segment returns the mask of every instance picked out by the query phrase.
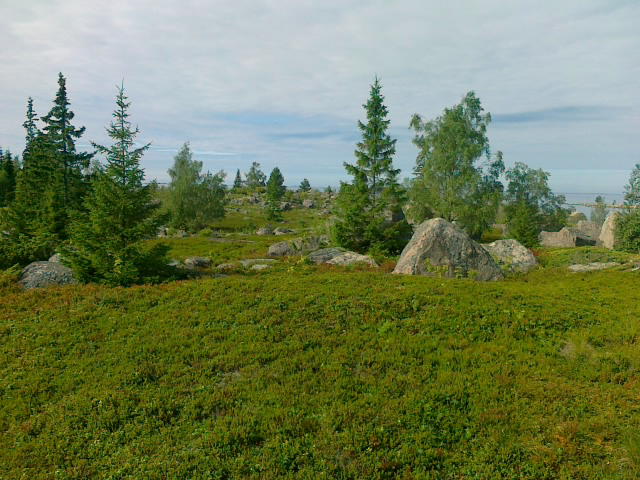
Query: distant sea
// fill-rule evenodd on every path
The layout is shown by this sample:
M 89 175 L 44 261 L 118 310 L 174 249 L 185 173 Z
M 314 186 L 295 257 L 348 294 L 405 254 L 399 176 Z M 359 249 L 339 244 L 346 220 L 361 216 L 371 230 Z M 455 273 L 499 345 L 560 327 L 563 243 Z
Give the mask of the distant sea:
M 589 203 L 593 203 L 595 199 L 598 195 L 602 196 L 607 204 L 620 204 L 624 203 L 624 194 L 620 193 L 568 193 L 556 192 L 565 196 L 567 205 L 572 206 L 576 210 L 583 213 L 589 217 L 592 208 L 579 205 L 573 205 L 571 204 Z

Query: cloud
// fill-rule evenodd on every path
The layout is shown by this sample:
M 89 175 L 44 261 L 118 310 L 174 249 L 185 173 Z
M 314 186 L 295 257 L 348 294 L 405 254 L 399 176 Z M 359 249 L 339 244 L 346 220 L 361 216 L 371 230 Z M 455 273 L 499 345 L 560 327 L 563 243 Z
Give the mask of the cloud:
M 416 158 L 407 124 L 413 112 L 431 118 L 461 99 L 468 90 L 475 90 L 495 119 L 489 132 L 494 148 L 504 149 L 507 161 L 522 160 L 536 167 L 599 168 L 602 164 L 623 170 L 637 160 L 635 144 L 640 125 L 640 99 L 637 94 L 640 4 L 636 1 L 570 0 L 559 2 L 480 0 L 441 2 L 434 0 L 322 0 L 185 0 L 179 4 L 169 0 L 97 0 L 89 6 L 83 0 L 31 0 L 27 2 L 0 2 L 0 65 L 0 144 L 21 151 L 24 136 L 21 127 L 27 95 L 34 97 L 38 113 L 46 114 L 55 93 L 57 71 L 66 74 L 76 124 L 88 126 L 83 142 L 107 142 L 104 128 L 110 120 L 116 86 L 122 79 L 132 102 L 132 120 L 141 127 L 140 142 L 151 141 L 155 148 L 145 155 L 146 172 L 163 180 L 175 150 L 187 140 L 209 169 L 245 170 L 253 159 L 261 162 L 266 170 L 278 165 L 292 184 L 306 177 L 326 185 L 344 177 L 343 162 L 352 160 L 358 120 L 363 118 L 363 107 L 373 75 L 381 76 L 394 134 L 399 137 L 397 164 L 408 174 Z

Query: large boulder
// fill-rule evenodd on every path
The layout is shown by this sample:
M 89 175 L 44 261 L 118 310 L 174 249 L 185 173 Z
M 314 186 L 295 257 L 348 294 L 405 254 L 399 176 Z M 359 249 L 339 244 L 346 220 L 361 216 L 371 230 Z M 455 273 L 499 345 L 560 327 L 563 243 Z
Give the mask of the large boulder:
M 526 273 L 537 267 L 537 260 L 531 251 L 514 239 L 507 239 L 505 240 L 498 240 L 491 243 L 482 245 L 491 255 L 498 264 L 513 272 Z
M 25 267 L 21 275 L 19 282 L 25 289 L 42 288 L 51 286 L 75 284 L 76 280 L 71 269 L 60 263 L 45 261 L 40 261 L 32 263 Z
M 417 227 L 410 241 L 405 247 L 393 272 L 397 274 L 430 275 L 441 273 L 448 277 L 467 276 L 472 276 L 478 280 L 485 281 L 499 280 L 504 278 L 502 271 L 488 252 L 455 225 L 441 218 L 436 218 L 424 222 Z
M 580 240 L 580 237 L 591 242 L 595 245 L 595 244 L 599 243 L 599 238 L 601 227 L 595 222 L 590 221 L 586 220 L 579 220 L 573 230 L 577 235 L 577 244 Z
M 311 252 L 308 256 L 309 260 L 316 264 L 320 264 L 325 263 L 342 254 L 346 252 L 346 250 L 342 248 L 338 247 L 330 247 L 321 249 Z
M 599 236 L 599 240 L 603 247 L 610 249 L 613 249 L 615 245 L 615 233 L 616 223 L 620 215 L 620 212 L 611 212 L 606 218 L 602 226 Z
M 325 263 L 333 265 L 347 266 L 359 264 L 366 264 L 373 267 L 377 267 L 378 266 L 374 259 L 368 256 L 359 254 L 355 252 L 348 251 L 334 257 Z
M 566 227 L 557 232 L 550 232 L 542 231 L 539 236 L 540 244 L 545 247 L 550 247 L 567 248 L 576 246 L 576 234 L 567 228 Z

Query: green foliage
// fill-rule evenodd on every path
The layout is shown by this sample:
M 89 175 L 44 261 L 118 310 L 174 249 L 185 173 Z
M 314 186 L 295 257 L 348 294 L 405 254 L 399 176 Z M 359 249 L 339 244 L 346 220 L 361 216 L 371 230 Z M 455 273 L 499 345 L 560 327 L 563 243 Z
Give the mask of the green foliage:
M 69 244 L 63 249 L 63 258 L 73 269 L 78 279 L 84 282 L 95 281 L 113 285 L 129 285 L 142 282 L 157 281 L 166 270 L 166 247 L 158 245 L 148 248 L 142 241 L 154 237 L 162 220 L 157 214 L 158 204 L 152 201 L 155 184 L 143 186 L 144 172 L 140 165 L 141 157 L 150 145 L 133 148 L 139 130 L 131 127 L 128 111 L 129 105 L 123 87 L 119 87 L 116 101 L 117 107 L 114 113 L 114 119 L 107 131 L 114 142 L 110 147 L 93 144 L 96 149 L 106 157 L 106 165 L 98 174 L 91 193 L 86 200 L 86 213 L 79 215 L 72 226 Z
M 248 189 L 254 190 L 260 187 L 264 187 L 266 180 L 266 175 L 262 171 L 258 162 L 252 162 L 250 169 L 245 175 L 245 184 Z
M 267 205 L 267 219 L 273 221 L 282 221 L 283 217 L 282 218 L 281 210 L 279 205 L 282 198 L 286 191 L 286 187 L 284 185 L 284 178 L 278 167 L 275 167 L 270 174 L 266 187 Z
M 301 192 L 308 192 L 311 190 L 311 186 L 309 180 L 306 178 L 304 178 L 301 182 L 298 190 Z
M 626 210 L 617 218 L 615 228 L 615 247 L 618 249 L 629 252 L 640 253 L 640 209 L 638 208 Z
M 499 151 L 495 158 L 491 158 L 489 142 L 486 132 L 491 119 L 490 113 L 485 114 L 480 101 L 473 92 L 469 92 L 460 103 L 444 110 L 443 114 L 434 120 L 425 121 L 416 113 L 411 120 L 411 127 L 416 132 L 413 142 L 419 149 L 410 193 L 410 216 L 418 222 L 435 217 L 440 217 L 450 221 L 455 221 L 474 238 L 479 238 L 495 219 L 502 195 L 502 187 L 499 178 L 504 170 L 502 155 Z
M 533 169 L 521 162 L 516 162 L 514 166 L 506 171 L 505 177 L 509 183 L 504 197 L 506 219 L 510 234 L 524 245 L 530 247 L 538 245 L 538 235 L 542 230 L 551 231 L 559 231 L 566 223 L 569 210 L 562 206 L 565 202 L 564 196 L 554 194 L 548 185 L 549 174 L 541 169 Z
M 602 196 L 598 195 L 595 199 L 595 206 L 591 208 L 590 216 L 590 220 L 600 226 L 603 224 L 609 212 L 606 208 L 606 201 Z
M 630 176 L 629 183 L 625 187 L 625 204 L 635 206 L 640 206 L 640 164 L 636 164 Z
M 536 249 L 537 257 L 543 267 L 565 267 L 576 264 L 587 264 L 597 262 L 607 263 L 610 262 L 615 262 L 623 264 L 629 262 L 638 261 L 638 256 L 627 253 L 609 250 L 605 248 L 595 247 L 577 247 L 573 248 L 542 248 Z
M 16 179 L 18 168 L 16 160 L 13 157 L 10 151 L 4 151 L 4 153 L 0 147 L 0 208 L 8 205 L 15 199 Z
M 162 478 L 515 479 L 590 479 L 633 480 L 640 474 L 638 393 L 640 296 L 633 273 L 603 272 L 580 276 L 558 271 L 540 271 L 526 277 L 493 284 L 358 272 L 323 271 L 302 265 L 300 271 L 199 280 L 128 289 L 78 285 L 29 293 L 3 288 L 0 320 L 0 464 L 5 478 Z
M 168 171 L 172 181 L 169 186 L 169 201 L 171 216 L 171 225 L 176 228 L 192 231 L 197 231 L 209 225 L 215 220 L 224 216 L 225 199 L 224 172 L 219 172 L 214 175 L 208 173 L 202 174 L 202 162 L 194 160 L 188 143 L 185 143 L 174 159 L 174 166 Z
M 408 238 L 399 238 L 400 234 L 407 231 L 408 225 L 402 220 L 400 225 L 385 220 L 385 215 L 399 211 L 404 199 L 404 190 L 399 186 L 397 178 L 400 170 L 392 168 L 396 141 L 386 133 L 390 122 L 387 118 L 388 113 L 381 90 L 382 86 L 376 77 L 370 91 L 370 97 L 364 106 L 368 123 L 357 122 L 362 135 L 362 141 L 357 144 L 355 164 L 344 164 L 346 170 L 353 178 L 352 183 L 342 183 L 340 189 L 335 208 L 336 219 L 333 229 L 334 240 L 340 246 L 360 252 L 365 252 L 370 249 L 396 254 L 403 248 Z

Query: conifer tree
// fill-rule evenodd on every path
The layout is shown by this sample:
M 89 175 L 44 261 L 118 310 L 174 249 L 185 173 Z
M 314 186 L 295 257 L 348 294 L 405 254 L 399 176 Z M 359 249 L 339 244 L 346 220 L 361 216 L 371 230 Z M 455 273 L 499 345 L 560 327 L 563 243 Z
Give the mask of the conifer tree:
M 280 201 L 285 193 L 287 188 L 284 185 L 284 178 L 278 167 L 275 167 L 270 174 L 267 184 L 267 219 L 275 221 L 281 221 L 282 217 L 281 210 L 279 206 Z
M 25 141 L 26 139 L 25 148 L 28 148 L 29 144 L 34 140 L 36 136 L 40 133 L 37 126 L 36 122 L 38 118 L 34 110 L 33 104 L 33 100 L 30 96 L 28 99 L 27 106 L 26 119 L 22 126 L 26 129 Z
M 70 104 L 67 92 L 65 77 L 59 72 L 58 87 L 53 106 L 49 113 L 41 118 L 44 124 L 43 131 L 57 151 L 62 168 L 63 176 L 63 188 L 62 197 L 65 210 L 76 209 L 80 208 L 82 199 L 88 189 L 87 183 L 83 177 L 83 170 L 88 167 L 93 154 L 76 151 L 75 141 L 83 135 L 85 127 L 77 128 L 71 123 L 75 115 L 70 109 Z M 30 101 L 28 107 L 27 121 L 25 127 L 27 131 L 27 139 L 33 135 L 32 122 L 29 115 L 32 110 L 32 102 Z
M 404 220 L 394 225 L 389 225 L 385 220 L 385 213 L 399 211 L 403 200 L 403 191 L 397 180 L 400 170 L 392 167 L 396 141 L 386 133 L 390 122 L 387 118 L 388 113 L 381 91 L 382 87 L 378 78 L 375 78 L 367 103 L 363 105 L 366 112 L 367 123 L 357 122 L 362 135 L 362 141 L 358 143 L 355 152 L 356 164 L 344 163 L 346 170 L 353 178 L 352 183 L 342 183 L 336 203 L 337 220 L 334 226 L 334 238 L 339 245 L 362 252 L 366 251 L 373 247 L 388 253 L 394 253 L 401 249 L 410 228 Z
M 135 283 L 158 280 L 166 264 L 166 247 L 161 245 L 149 248 L 144 245 L 144 240 L 155 236 L 162 219 L 158 214 L 159 204 L 152 199 L 157 184 L 143 185 L 144 171 L 140 164 L 143 155 L 150 145 L 134 148 L 135 139 L 140 130 L 131 126 L 128 110 L 130 105 L 121 85 L 118 89 L 114 118 L 107 131 L 114 143 L 109 147 L 93 144 L 97 151 L 105 157 L 105 164 L 97 174 L 93 188 L 86 200 L 86 212 L 78 217 L 72 225 L 70 240 L 62 255 L 81 281 L 95 281 L 115 285 L 129 285 Z
M 12 202 L 15 196 L 16 180 L 16 170 L 17 170 L 15 161 L 10 151 L 8 150 L 4 152 L 0 148 L 0 207 L 6 206 Z
M 311 190 L 311 186 L 308 179 L 306 178 L 304 178 L 300 184 L 299 189 L 300 192 L 307 192 Z
M 238 190 L 238 189 L 242 188 L 243 184 L 242 178 L 241 176 L 240 169 L 237 169 L 237 172 L 234 180 L 233 187 L 234 190 Z

